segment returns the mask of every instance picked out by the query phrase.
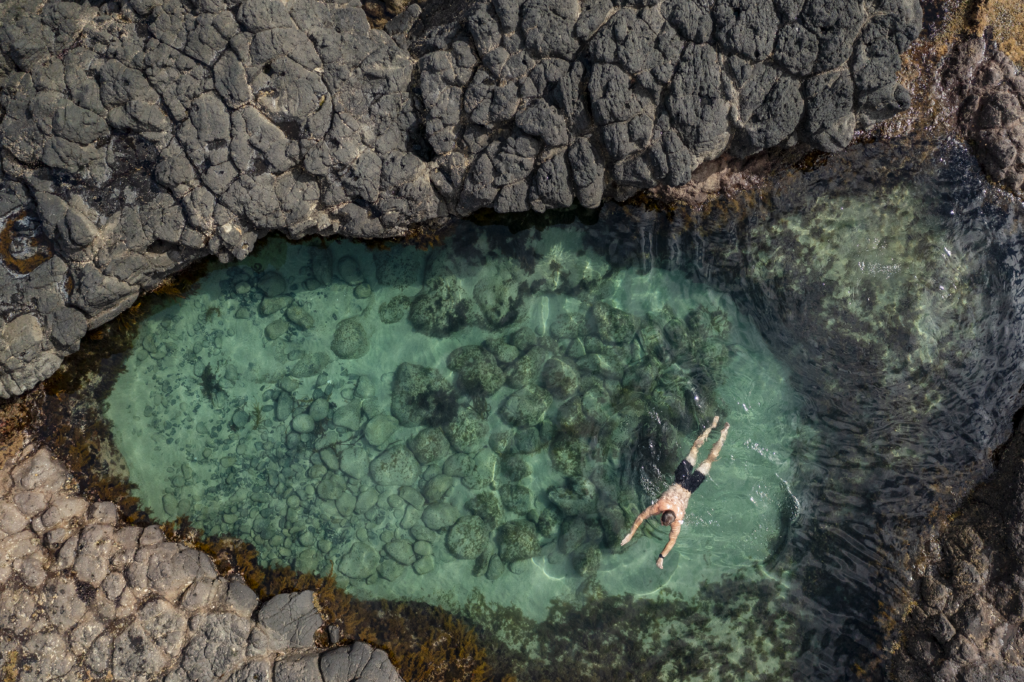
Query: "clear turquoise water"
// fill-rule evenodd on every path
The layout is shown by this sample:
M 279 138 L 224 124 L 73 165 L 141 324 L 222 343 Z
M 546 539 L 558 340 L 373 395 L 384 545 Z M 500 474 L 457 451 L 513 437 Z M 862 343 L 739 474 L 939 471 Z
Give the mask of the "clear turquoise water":
M 878 604 L 896 605 L 912 579 L 917 523 L 951 506 L 988 468 L 986 453 L 1007 435 L 1022 373 L 1021 244 L 1015 208 L 992 202 L 972 163 L 957 148 L 933 148 L 913 162 L 880 145 L 852 149 L 855 176 L 841 160 L 778 184 L 767 197 L 695 218 L 680 212 L 672 220 L 629 207 L 606 206 L 598 222 L 523 231 L 465 226 L 431 252 L 396 246 L 383 251 L 345 242 L 291 244 L 272 239 L 244 262 L 212 270 L 189 297 L 150 316 L 105 405 L 137 493 L 159 519 L 188 515 L 195 527 L 252 541 L 266 563 L 339 576 L 339 583 L 359 598 L 420 600 L 445 606 L 501 637 L 520 673 L 602 678 L 627 672 L 637 679 L 843 679 L 885 645 Z M 658 495 L 701 427 L 717 412 L 733 425 L 721 459 L 693 499 L 677 546 L 660 572 L 653 564 L 667 534 L 651 521 L 626 549 L 617 545 L 635 514 Z M 436 458 L 417 444 L 443 432 L 450 448 Z M 431 391 L 418 392 L 408 377 L 432 371 Z

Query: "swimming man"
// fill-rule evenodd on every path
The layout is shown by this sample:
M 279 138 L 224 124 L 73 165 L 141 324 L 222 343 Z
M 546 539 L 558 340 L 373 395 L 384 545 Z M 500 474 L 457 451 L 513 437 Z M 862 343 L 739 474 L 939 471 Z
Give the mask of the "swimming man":
M 699 451 L 718 422 L 720 417 L 715 416 L 711 425 L 696 439 L 686 459 L 680 464 L 675 473 L 675 481 L 654 504 L 649 507 L 637 517 L 628 535 L 622 540 L 621 545 L 627 544 L 644 521 L 655 514 L 661 514 L 661 524 L 665 526 L 671 525 L 671 531 L 668 542 L 656 562 L 658 568 L 663 570 L 663 561 L 676 542 L 690 497 L 707 476 L 712 463 L 718 458 L 730 425 L 726 422 L 719 439 L 706 459 L 694 470 Z

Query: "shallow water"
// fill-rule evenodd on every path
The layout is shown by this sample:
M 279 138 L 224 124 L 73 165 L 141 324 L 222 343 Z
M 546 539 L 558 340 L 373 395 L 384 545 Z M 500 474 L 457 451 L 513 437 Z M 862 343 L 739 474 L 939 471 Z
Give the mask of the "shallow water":
M 915 524 L 951 504 L 989 468 L 984 454 L 1006 437 L 1021 383 L 1020 236 L 1014 207 L 994 201 L 965 152 L 956 148 L 878 145 L 859 147 L 811 172 L 783 180 L 768 193 L 672 220 L 631 207 L 606 206 L 597 223 L 512 232 L 500 226 L 465 226 L 430 253 L 402 247 L 374 251 L 348 242 L 290 244 L 272 239 L 246 261 L 211 271 L 188 298 L 149 317 L 106 404 L 115 439 L 141 497 L 159 519 L 187 515 L 196 527 L 253 542 L 265 562 L 326 574 L 333 567 L 345 589 L 364 599 L 413 599 L 443 605 L 500 636 L 510 666 L 589 678 L 685 679 L 844 678 L 885 644 L 886 622 L 912 580 Z M 624 550 L 617 543 L 635 514 L 659 494 L 697 433 L 717 412 L 733 425 L 722 457 L 692 501 L 678 544 L 661 572 L 653 564 L 667 534 L 651 520 Z

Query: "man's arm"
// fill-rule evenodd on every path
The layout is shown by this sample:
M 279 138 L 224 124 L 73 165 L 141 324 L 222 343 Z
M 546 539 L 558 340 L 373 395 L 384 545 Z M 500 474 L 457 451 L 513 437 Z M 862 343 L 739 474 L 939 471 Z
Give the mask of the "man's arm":
M 621 541 L 620 546 L 623 546 L 630 541 L 637 530 L 644 521 L 659 511 L 658 507 L 659 503 L 657 502 L 650 506 L 637 517 L 630 531 L 625 538 Z
M 659 569 L 663 569 L 663 561 L 675 544 L 681 529 L 681 519 L 674 521 L 671 525 L 671 530 L 668 542 L 656 562 Z

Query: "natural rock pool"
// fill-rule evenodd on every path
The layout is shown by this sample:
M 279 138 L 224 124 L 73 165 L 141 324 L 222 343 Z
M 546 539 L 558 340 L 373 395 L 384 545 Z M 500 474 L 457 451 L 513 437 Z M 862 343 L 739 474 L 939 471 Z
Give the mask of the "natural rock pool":
M 334 576 L 359 599 L 422 600 L 459 613 L 503 642 L 512 668 L 596 679 L 734 679 L 801 674 L 828 680 L 850 675 L 884 643 L 886 618 L 900 605 L 900 586 L 913 581 L 913 522 L 950 506 L 987 468 L 985 452 L 1005 439 L 1021 383 L 1020 236 L 1013 209 L 996 200 L 961 149 L 875 143 L 784 181 L 766 192 L 672 219 L 633 207 L 605 206 L 596 222 L 523 230 L 464 224 L 429 252 L 402 245 L 373 249 L 353 242 L 268 242 L 240 264 L 212 268 L 187 297 L 149 316 L 106 404 L 106 414 L 138 495 L 160 520 L 188 516 L 196 528 L 252 542 L 264 563 Z M 732 424 L 723 455 L 690 505 L 678 544 L 661 572 L 653 565 L 667 533 L 651 521 L 625 549 L 618 546 L 634 516 L 658 496 L 697 433 L 717 413 Z

